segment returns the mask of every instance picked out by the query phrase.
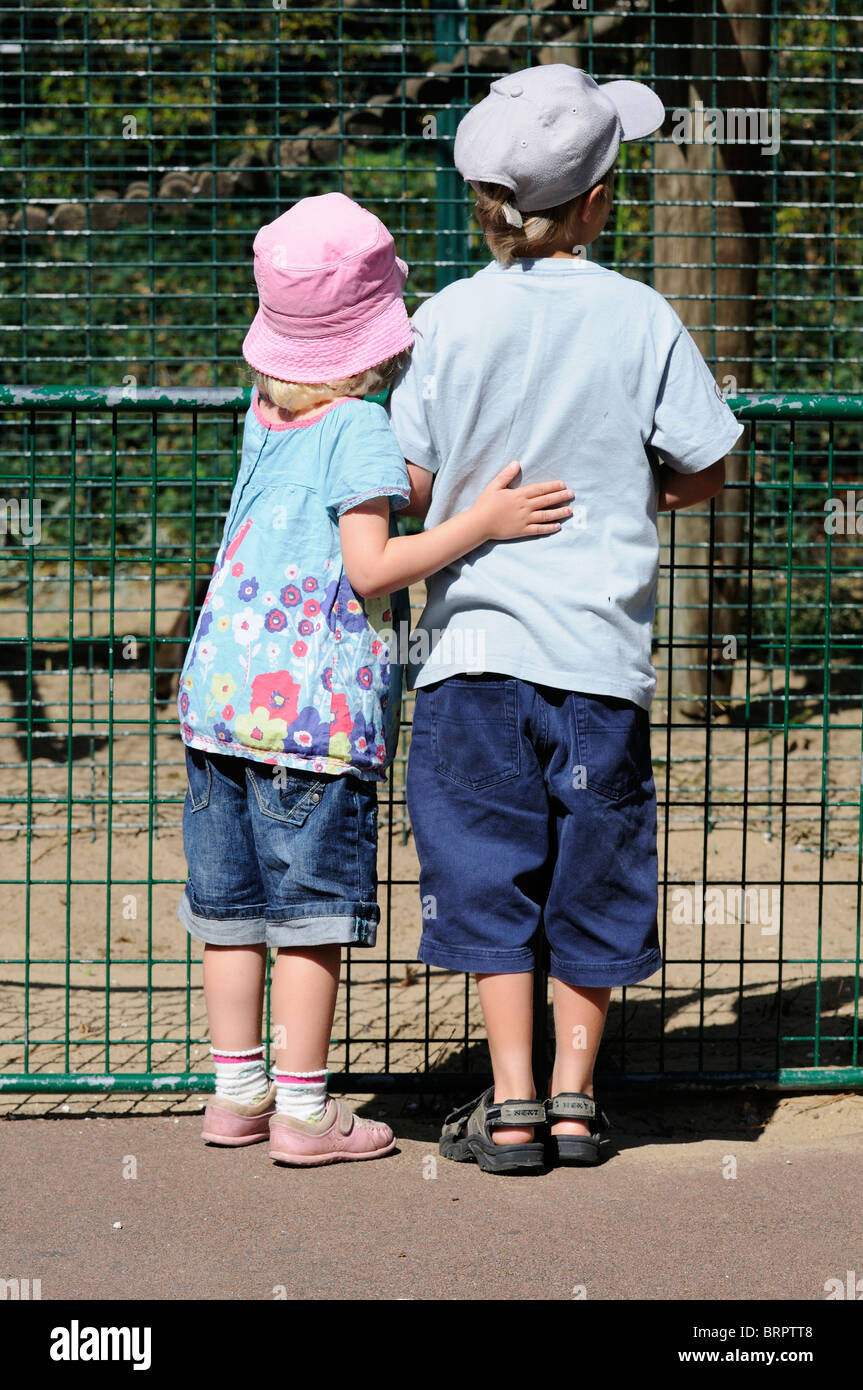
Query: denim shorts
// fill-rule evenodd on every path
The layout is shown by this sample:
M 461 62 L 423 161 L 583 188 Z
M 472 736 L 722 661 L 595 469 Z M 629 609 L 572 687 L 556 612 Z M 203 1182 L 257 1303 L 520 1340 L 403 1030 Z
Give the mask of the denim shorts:
M 408 807 L 421 867 L 423 931 L 418 959 L 446 969 L 482 973 L 513 973 L 533 969 L 537 941 L 543 929 L 549 946 L 551 975 L 572 985 L 600 987 L 632 984 L 651 976 L 661 965 L 657 923 L 657 824 L 648 711 L 622 698 L 553 689 L 495 674 L 450 678 L 417 690 L 407 778 Z
M 177 914 L 193 938 L 215 945 L 267 944 L 272 947 L 309 946 L 340 943 L 374 946 L 379 913 L 377 902 L 377 783 L 346 775 L 324 775 L 256 762 L 231 755 L 216 755 L 185 746 L 188 787 L 183 813 L 183 839 L 189 877 Z

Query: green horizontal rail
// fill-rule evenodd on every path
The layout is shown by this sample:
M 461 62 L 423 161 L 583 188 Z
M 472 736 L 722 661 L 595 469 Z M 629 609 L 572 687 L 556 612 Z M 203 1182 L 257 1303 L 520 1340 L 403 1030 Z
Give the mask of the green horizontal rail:
M 728 397 L 727 404 L 741 420 L 800 419 L 823 421 L 852 419 L 856 420 L 863 419 L 863 395 L 842 393 L 775 393 L 751 392 Z
M 251 397 L 251 387 L 239 390 L 227 388 L 141 388 L 133 390 L 127 387 L 98 388 L 51 386 L 40 387 L 0 386 L 0 406 L 32 410 L 78 410 L 146 412 L 174 409 L 183 410 L 223 412 L 248 409 Z
M 76 410 L 147 412 L 167 410 L 210 412 L 245 411 L 250 405 L 251 388 L 139 388 L 115 387 L 109 388 L 46 386 L 42 387 L 0 386 L 0 406 L 12 409 L 43 410 Z M 863 394 L 834 393 L 750 392 L 727 397 L 727 404 L 741 420 L 804 419 L 821 421 L 863 419 Z
M 750 1086 L 766 1090 L 844 1090 L 863 1086 L 863 1067 L 784 1069 L 747 1072 L 724 1071 L 708 1072 L 597 1074 L 597 1085 L 607 1092 L 618 1086 L 671 1090 Z M 118 1093 L 163 1092 L 184 1094 L 193 1092 L 210 1093 L 215 1089 L 213 1073 L 189 1072 L 172 1074 L 154 1073 L 32 1073 L 0 1074 L 0 1092 L 27 1093 L 113 1092 Z M 330 1073 L 327 1086 L 331 1091 L 442 1094 L 463 1090 L 472 1083 L 478 1088 L 490 1083 L 491 1077 L 485 1073 L 351 1073 Z
M 28 765 L 26 797 L 10 783 L 0 802 L 26 809 L 26 830 L 31 837 L 44 806 L 66 805 L 66 864 L 36 878 L 37 855 L 29 850 L 20 877 L 3 879 L 3 883 L 25 883 L 29 892 L 36 885 L 65 884 L 66 955 L 41 954 L 30 936 L 30 915 L 40 900 L 29 901 L 21 954 L 7 955 L 7 964 L 23 964 L 25 1028 L 2 1040 L 4 1046 L 25 1048 L 24 1070 L 0 1071 L 0 1091 L 9 1093 L 208 1092 L 214 1087 L 212 1073 L 191 1070 L 190 1047 L 198 1042 L 198 1020 L 191 1017 L 191 964 L 172 951 L 168 957 L 156 956 L 148 931 L 147 958 L 128 962 L 115 954 L 119 946 L 111 935 L 111 896 L 121 887 L 138 884 L 147 887 L 146 923 L 164 909 L 153 895 L 156 888 L 182 880 L 160 877 L 153 855 L 153 838 L 158 808 L 179 801 L 155 781 L 160 761 L 156 740 L 158 730 L 174 724 L 173 717 L 162 716 L 152 693 L 159 645 L 176 643 L 177 637 L 157 630 L 157 564 L 181 564 L 189 571 L 189 625 L 193 622 L 195 561 L 199 545 L 208 551 L 211 541 L 195 535 L 195 521 L 203 516 L 202 499 L 214 506 L 206 489 L 230 481 L 228 464 L 236 465 L 237 415 L 249 407 L 250 389 L 42 387 L 0 387 L 0 415 L 4 414 L 9 436 L 9 459 L 22 459 L 21 481 L 69 492 L 68 543 L 52 535 L 27 552 L 29 587 L 26 596 L 12 591 L 10 611 L 19 613 L 21 625 L 1 643 L 8 678 L 19 682 L 12 688 L 14 717 L 3 719 L 4 737 L 25 738 Z M 752 391 L 727 398 L 740 419 L 766 422 L 762 430 L 753 427 L 751 441 L 744 447 L 753 468 L 768 475 L 749 481 L 749 554 L 735 563 L 747 582 L 739 600 L 735 629 L 740 628 L 747 698 L 739 730 L 745 740 L 743 785 L 733 784 L 744 810 L 744 859 L 740 867 L 741 880 L 747 876 L 745 815 L 755 815 L 784 847 L 791 821 L 808 822 L 813 828 L 811 842 L 803 847 L 819 853 L 818 875 L 806 884 L 818 903 L 813 905 L 809 936 L 792 951 L 781 945 L 776 968 L 777 1005 L 774 1017 L 750 1035 L 745 1008 L 743 973 L 751 963 L 740 942 L 737 1026 L 717 1041 L 730 1041 L 738 1055 L 713 1055 L 716 1070 L 710 1070 L 704 1050 L 711 1040 L 704 1013 L 710 955 L 706 938 L 702 933 L 701 959 L 684 962 L 700 968 L 700 979 L 691 983 L 701 993 L 697 1041 L 666 1036 L 663 1030 L 669 1012 L 663 980 L 658 1039 L 631 1031 L 626 1020 L 620 1038 L 613 1041 L 622 1059 L 597 1079 L 604 1088 L 631 1086 L 675 1090 L 749 1086 L 778 1090 L 853 1090 L 863 1088 L 859 1035 L 861 893 L 858 868 L 863 861 L 863 808 L 859 796 L 860 740 L 832 747 L 836 738 L 861 728 L 855 717 L 860 697 L 860 663 L 851 650 L 860 640 L 857 591 L 843 576 L 859 577 L 863 563 L 849 541 L 826 535 L 822 562 L 811 563 L 807 512 L 795 522 L 794 504 L 804 486 L 832 491 L 840 475 L 844 486 L 860 485 L 859 423 L 843 431 L 841 446 L 832 426 L 863 419 L 863 394 Z M 93 682 L 108 672 L 113 680 L 120 670 L 110 637 L 94 629 L 94 614 L 109 613 L 108 633 L 114 633 L 114 616 L 126 611 L 114 595 L 118 580 L 125 577 L 131 553 L 124 553 L 130 537 L 117 529 L 126 512 L 118 508 L 119 486 L 138 485 L 154 484 L 141 512 L 148 515 L 149 539 L 131 536 L 150 568 L 148 636 L 141 638 L 147 653 L 138 670 L 151 672 L 150 706 L 147 718 L 100 694 Z M 387 986 L 386 1018 L 381 1020 L 384 1056 L 363 1059 L 377 1069 L 367 1073 L 352 1069 L 353 1053 L 361 1040 L 352 1030 L 349 995 L 359 982 L 347 978 L 348 1021 L 344 1038 L 333 1039 L 345 1048 L 330 1079 L 334 1091 L 442 1094 L 487 1084 L 487 1076 L 471 1067 L 469 1049 L 477 1039 L 469 1034 L 468 1006 L 464 1013 L 464 1070 L 437 1071 L 431 1053 L 431 1036 L 395 1039 L 390 1032 L 391 988 Z M 706 748 L 704 780 L 678 804 L 685 818 L 702 828 L 702 877 L 715 885 L 738 882 L 737 874 L 718 880 L 708 869 L 708 834 L 721 822 L 727 787 L 711 785 L 712 769 L 721 759 L 720 751 Z M 74 959 L 72 948 L 72 895 L 78 886 L 105 884 L 106 958 Z M 149 808 L 150 861 L 131 876 L 122 876 L 123 865 L 110 838 L 118 823 L 112 822 L 112 807 L 142 805 Z M 146 990 L 146 1038 L 118 1035 L 112 1025 L 120 992 L 110 972 L 133 964 L 148 975 L 140 984 L 142 999 Z M 41 981 L 33 981 L 33 968 L 52 963 L 66 966 L 65 980 L 57 986 L 65 990 L 65 1037 L 59 1037 L 59 1024 L 35 1024 L 42 1036 L 35 1036 L 30 1008 Z M 104 1006 L 89 1007 L 88 1014 L 105 1013 L 97 1034 L 72 1035 L 71 998 L 81 986 L 71 978 L 71 968 L 85 963 L 105 972 L 105 979 L 94 988 L 105 995 Z M 185 1019 L 172 1018 L 170 1036 L 157 1036 L 153 1007 L 157 994 L 152 975 L 157 966 L 187 965 L 185 982 L 173 988 L 185 991 Z M 73 832 L 89 829 L 92 839 L 103 828 L 96 812 L 107 806 L 108 849 L 104 880 L 75 873 Z M 790 736 L 797 724 L 810 725 L 822 742 L 810 759 L 822 763 L 820 787 L 788 782 L 794 744 Z M 810 1022 L 788 1019 L 784 1001 L 789 967 L 804 963 L 815 967 Z M 826 679 L 820 689 L 816 678 L 802 708 L 789 682 L 804 653 L 824 651 L 823 671 L 838 670 L 845 683 L 834 692 Z M 856 916 L 856 939 L 836 944 L 822 939 L 823 923 L 833 907 L 832 893 L 843 883 L 857 899 L 847 910 Z M 68 585 L 69 620 L 62 631 L 36 628 L 41 583 Z M 191 545 L 171 535 L 160 539 L 156 481 L 192 487 L 188 502 L 170 498 L 161 517 L 190 517 Z M 835 1036 L 834 1020 L 826 1018 L 832 1003 L 825 992 L 835 988 L 835 977 L 823 974 L 828 966 L 843 966 L 854 1012 L 841 1017 L 853 1031 Z M 818 483 L 796 485 L 794 475 L 802 460 L 814 456 L 797 446 L 793 420 L 811 420 L 820 439 L 814 475 Z M 45 782 L 39 759 L 43 726 L 65 745 L 67 770 L 58 782 Z M 666 647 L 668 668 L 685 669 L 704 639 L 682 636 L 669 619 Z M 150 732 L 149 758 L 129 764 L 125 756 L 116 758 L 111 740 L 140 729 Z M 47 701 L 52 673 L 66 669 L 70 682 L 64 721 L 54 716 Z M 706 592 L 712 594 L 712 579 L 726 572 L 723 544 L 712 536 L 699 565 L 710 579 Z M 776 884 L 788 894 L 804 886 L 788 875 L 783 847 L 780 862 L 771 872 L 765 867 L 758 879 L 763 888 Z M 688 727 L 675 721 L 673 703 L 668 703 L 664 738 L 657 738 L 656 761 L 668 765 L 673 761 L 673 730 Z M 115 767 L 146 767 L 146 790 L 112 782 Z M 856 879 L 829 872 L 828 855 L 841 851 L 856 855 Z M 417 1070 L 413 1056 L 406 1063 L 391 1050 L 400 1042 L 426 1043 L 425 1068 Z M 748 750 L 773 731 L 785 733 L 780 747 L 768 742 L 766 756 L 750 768 Z M 91 586 L 104 578 L 97 571 L 104 557 L 110 560 L 108 609 Z M 381 888 L 388 896 L 397 884 L 414 884 L 391 862 Z M 57 1070 L 48 1070 L 40 1048 L 62 1041 L 65 1055 L 57 1057 Z M 659 1058 L 644 1059 L 649 1070 L 637 1071 L 641 1044 L 656 1043 Z M 390 788 L 388 834 L 392 835 L 401 783 Z M 666 1068 L 664 1060 L 668 1052 L 683 1041 L 687 1055 L 673 1054 L 687 1069 Z M 780 688 L 765 696 L 753 684 L 766 673 L 770 681 L 778 673 Z M 223 476 L 201 478 L 199 460 L 209 472 L 215 454 L 221 455 Z M 754 1058 L 751 1071 L 742 1064 L 751 1042 L 768 1044 Z M 136 456 L 130 461 L 121 447 L 124 430 L 135 438 Z M 81 477 L 76 462 L 82 447 L 93 461 L 86 478 Z M 88 770 L 80 741 L 89 719 L 91 741 Z M 133 1053 L 124 1071 L 119 1049 L 145 1045 L 146 1053 Z M 89 1070 L 73 1071 L 72 1064 L 96 1048 Z M 79 683 L 84 675 L 90 680 L 89 697 L 72 689 L 72 674 Z M 666 859 L 660 880 L 666 896 L 674 882 Z M 187 424 L 190 437 L 171 438 L 176 419 Z M 162 1061 L 151 1054 L 157 1045 L 171 1045 L 173 1054 Z M 708 633 L 717 631 L 713 607 L 708 603 L 705 619 Z M 823 664 L 802 662 L 801 673 L 809 679 Z M 150 419 L 149 476 L 146 469 L 147 449 L 140 444 Z M 669 826 L 672 793 L 667 783 L 663 813 Z M 408 967 L 409 963 L 393 956 L 388 948 L 387 967 Z M 70 565 L 68 577 L 53 573 L 57 559 Z M 780 489 L 778 504 L 769 492 L 766 510 L 762 504 L 764 489 Z M 69 439 L 64 446 L 57 420 L 68 422 Z M 667 549 L 667 568 L 674 566 L 674 544 Z M 791 595 L 791 580 L 799 587 L 805 578 L 807 589 Z M 767 644 L 769 655 L 758 657 L 757 643 Z M 109 442 L 98 434 L 113 421 Z M 101 705 L 107 710 L 106 733 L 102 734 Z M 77 632 L 84 618 L 89 618 L 89 632 Z M 816 628 L 811 632 L 797 621 L 801 616 Z M 207 423 L 193 424 L 199 412 L 209 417 Z M 80 815 L 80 807 L 91 809 L 89 822 Z M 667 966 L 682 963 L 666 952 Z M 17 584 L 21 573 L 13 567 L 9 574 Z M 98 751 L 103 737 L 109 745 L 104 755 Z M 90 583 L 89 594 L 72 583 Z M 390 918 L 393 907 L 387 895 L 386 911 Z M 767 464 L 754 464 L 761 451 Z M 111 494 L 100 495 L 101 487 L 111 487 Z M 711 722 L 707 722 L 708 738 L 714 737 Z M 107 768 L 108 782 L 97 781 Z M 799 1065 L 810 1056 L 812 1067 Z M 765 614 L 755 626 L 753 615 Z M 687 607 L 681 598 L 676 611 Z M 180 607 L 172 598 L 168 608 Z M 537 1022 L 544 1027 L 542 1011 Z

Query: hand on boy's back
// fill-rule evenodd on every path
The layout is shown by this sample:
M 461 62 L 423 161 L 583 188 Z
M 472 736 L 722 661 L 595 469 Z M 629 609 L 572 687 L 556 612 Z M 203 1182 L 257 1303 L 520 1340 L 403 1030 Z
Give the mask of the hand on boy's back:
M 573 499 L 574 493 L 561 481 L 537 483 L 515 488 L 509 486 L 519 474 L 521 466 L 518 461 L 512 461 L 506 465 L 483 491 L 472 507 L 482 520 L 483 530 L 489 540 L 502 540 L 553 533 L 559 530 L 562 522 L 572 514 L 567 503 Z

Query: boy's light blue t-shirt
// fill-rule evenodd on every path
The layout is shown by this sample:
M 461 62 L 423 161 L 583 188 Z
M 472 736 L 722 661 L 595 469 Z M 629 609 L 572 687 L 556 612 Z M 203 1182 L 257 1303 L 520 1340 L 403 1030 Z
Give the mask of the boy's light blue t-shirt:
M 561 478 L 574 492 L 573 515 L 557 534 L 487 544 L 428 579 L 428 602 L 410 644 L 410 678 L 417 687 L 473 670 L 495 672 L 558 688 L 618 696 L 649 709 L 656 683 L 650 655 L 658 570 L 657 483 L 648 448 L 678 472 L 699 472 L 723 457 L 743 432 L 681 320 L 661 294 L 596 263 L 575 259 L 540 259 L 502 268 L 496 262 L 425 301 L 414 317 L 415 345 L 409 366 L 394 388 L 389 406 L 391 424 L 406 459 L 436 474 L 427 528 L 467 508 L 509 459 L 521 460 L 523 483 Z

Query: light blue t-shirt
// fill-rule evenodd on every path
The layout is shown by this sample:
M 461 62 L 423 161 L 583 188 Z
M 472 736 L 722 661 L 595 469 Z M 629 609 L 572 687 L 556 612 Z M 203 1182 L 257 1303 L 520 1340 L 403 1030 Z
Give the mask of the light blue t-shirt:
M 324 774 L 352 774 L 371 781 L 382 778 L 397 744 L 400 671 L 391 655 L 391 637 L 405 593 L 364 600 L 354 593 L 343 567 L 338 517 L 367 499 L 387 497 L 396 510 L 409 500 L 410 485 L 402 456 L 380 404 L 354 399 L 340 400 L 294 422 L 272 426 L 258 410 L 256 395 L 245 419 L 242 458 L 212 578 L 179 680 L 178 711 L 184 743 L 196 748 Z
M 389 406 L 391 424 L 406 459 L 436 474 L 427 528 L 468 507 L 507 461 L 520 459 L 523 474 L 515 484 L 561 478 L 574 492 L 573 515 L 556 534 L 485 545 L 429 579 L 427 604 L 410 643 L 410 678 L 417 687 L 471 670 L 496 672 L 556 688 L 623 697 L 649 709 L 656 683 L 650 656 L 658 571 L 657 480 L 648 449 L 680 473 L 701 471 L 723 457 L 743 432 L 685 327 L 667 301 L 651 288 L 585 259 L 522 260 L 505 269 L 493 262 L 472 277 L 451 285 L 424 303 L 414 316 L 415 344 L 410 364 L 394 388 Z

